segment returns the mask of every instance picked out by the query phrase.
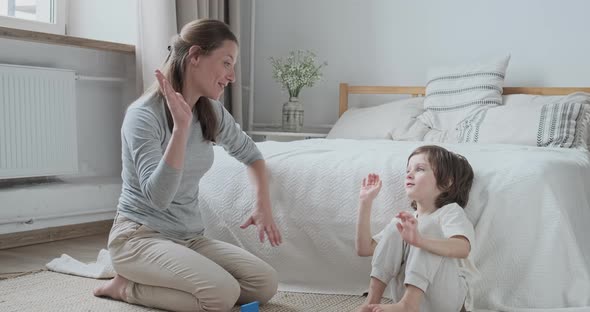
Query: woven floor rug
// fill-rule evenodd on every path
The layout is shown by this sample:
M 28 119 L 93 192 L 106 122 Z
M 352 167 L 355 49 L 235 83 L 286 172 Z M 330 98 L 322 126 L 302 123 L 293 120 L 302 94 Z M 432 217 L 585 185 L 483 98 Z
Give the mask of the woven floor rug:
M 46 271 L 0 280 L 0 311 L 6 312 L 27 311 L 124 311 L 161 311 L 155 309 L 151 309 L 102 298 L 97 298 L 92 295 L 92 289 L 106 282 L 105 281 L 73 276 Z M 279 292 L 269 303 L 261 307 L 259 311 L 274 312 L 315 311 L 338 312 L 354 311 L 365 299 L 360 296 L 308 294 L 304 293 Z M 232 312 L 239 311 L 239 307 L 235 306 Z

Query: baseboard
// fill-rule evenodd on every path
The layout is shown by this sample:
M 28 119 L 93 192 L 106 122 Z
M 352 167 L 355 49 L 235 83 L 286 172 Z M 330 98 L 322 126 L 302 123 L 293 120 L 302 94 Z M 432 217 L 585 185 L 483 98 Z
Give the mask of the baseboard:
M 0 250 L 5 249 L 30 245 L 50 242 L 99 234 L 108 234 L 112 226 L 113 220 L 105 220 L 101 221 L 78 224 L 61 226 L 35 230 L 14 233 L 0 234 Z

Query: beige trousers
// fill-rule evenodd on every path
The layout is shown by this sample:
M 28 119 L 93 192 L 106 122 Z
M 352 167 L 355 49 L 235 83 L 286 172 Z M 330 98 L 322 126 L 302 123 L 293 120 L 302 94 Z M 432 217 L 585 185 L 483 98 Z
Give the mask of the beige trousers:
M 250 253 L 234 245 L 200 236 L 186 240 L 171 239 L 145 226 L 132 221 L 118 213 L 109 236 L 108 247 L 115 271 L 130 281 L 126 289 L 127 302 L 140 305 L 175 311 L 229 311 L 236 303 L 241 304 L 257 301 L 264 303 L 271 299 L 277 291 L 278 280 L 276 271 L 269 265 Z

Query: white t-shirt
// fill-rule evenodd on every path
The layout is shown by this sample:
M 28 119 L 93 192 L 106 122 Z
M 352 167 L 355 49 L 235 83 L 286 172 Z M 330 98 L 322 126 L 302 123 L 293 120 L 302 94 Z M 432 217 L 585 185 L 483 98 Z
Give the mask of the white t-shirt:
M 427 215 L 418 216 L 418 212 L 414 212 L 414 217 L 418 218 L 418 229 L 421 234 L 424 232 L 420 230 L 428 226 L 428 223 L 435 222 L 439 224 L 444 238 L 450 238 L 454 236 L 464 236 L 470 243 L 470 250 L 474 250 L 475 240 L 475 233 L 473 225 L 461 207 L 456 203 L 452 203 L 444 206 Z M 469 255 L 466 259 L 455 259 L 458 264 L 461 276 L 465 278 L 468 286 L 468 292 L 466 302 L 466 306 L 472 306 L 472 286 L 474 281 L 479 278 L 479 272 L 473 263 L 471 251 Z M 399 222 L 399 218 L 393 218 L 390 224 L 372 238 L 378 242 L 384 236 L 387 228 L 391 228 L 396 229 L 395 223 Z

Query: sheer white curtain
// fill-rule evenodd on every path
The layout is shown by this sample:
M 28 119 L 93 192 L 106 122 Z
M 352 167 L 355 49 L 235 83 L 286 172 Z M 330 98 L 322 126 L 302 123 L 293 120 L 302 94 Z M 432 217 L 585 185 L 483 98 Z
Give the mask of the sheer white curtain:
M 164 0 L 154 0 L 144 1 L 138 0 L 138 37 L 136 51 L 137 70 L 138 84 L 142 91 L 149 87 L 155 80 L 154 70 L 160 66 L 167 56 L 169 41 L 172 36 L 178 33 L 185 24 L 195 19 L 204 18 L 218 19 L 227 23 L 240 42 L 240 0 L 178 0 L 174 1 Z M 236 80 L 225 92 L 223 99 L 224 104 L 230 111 L 237 122 L 243 125 L 241 66 L 240 56 L 236 63 Z

